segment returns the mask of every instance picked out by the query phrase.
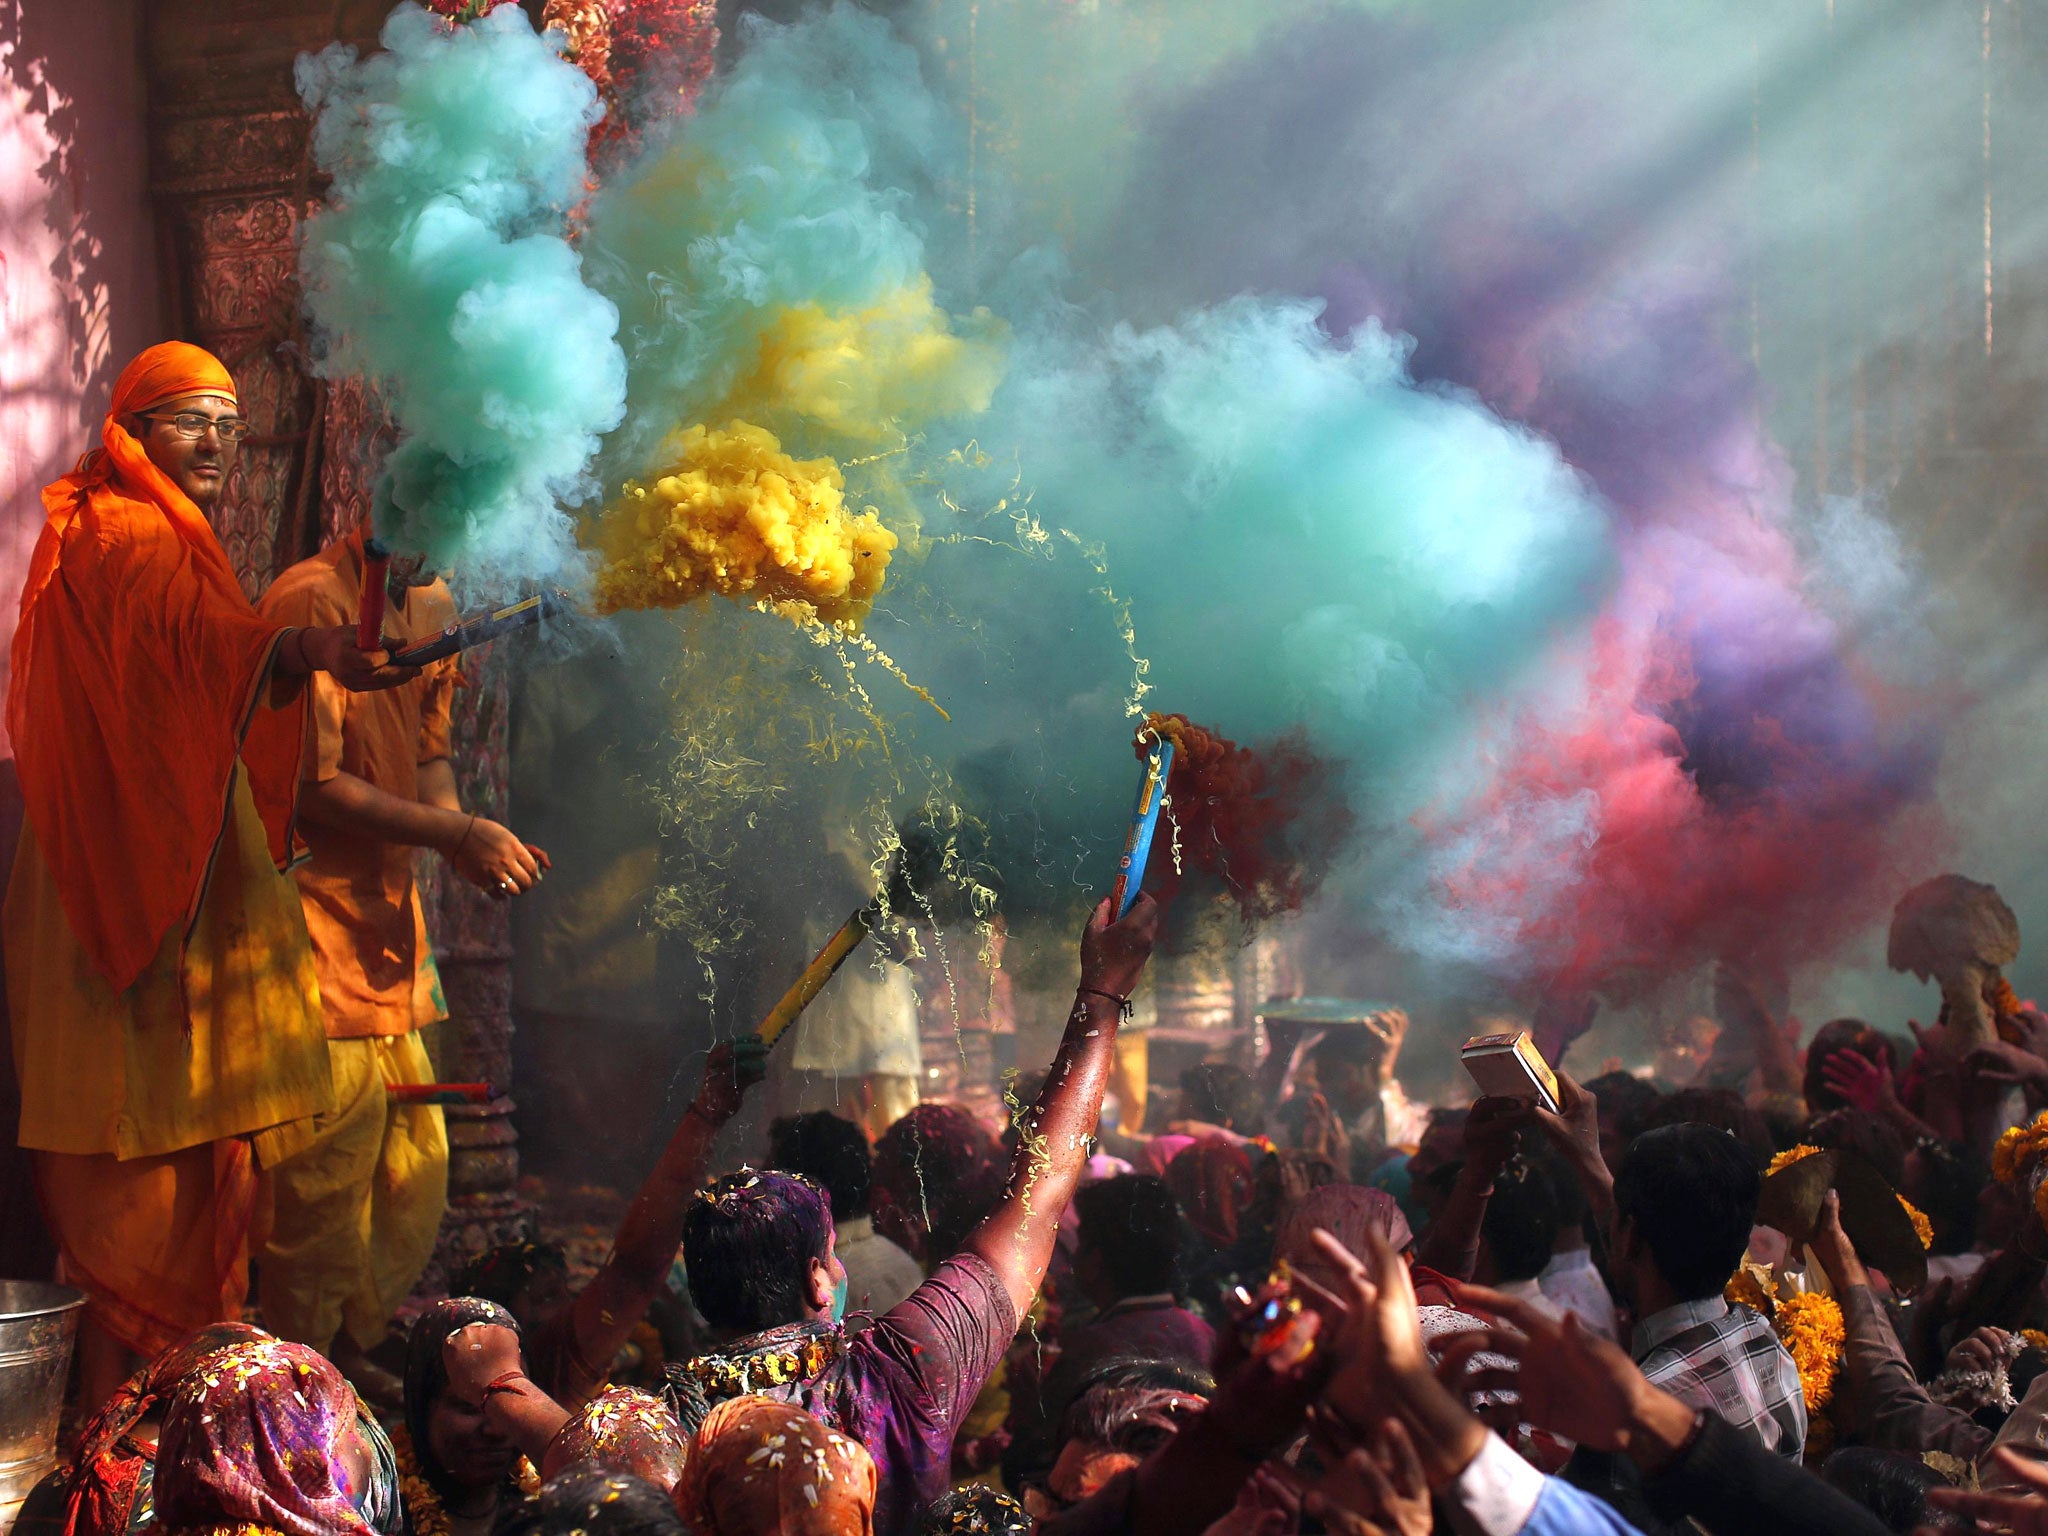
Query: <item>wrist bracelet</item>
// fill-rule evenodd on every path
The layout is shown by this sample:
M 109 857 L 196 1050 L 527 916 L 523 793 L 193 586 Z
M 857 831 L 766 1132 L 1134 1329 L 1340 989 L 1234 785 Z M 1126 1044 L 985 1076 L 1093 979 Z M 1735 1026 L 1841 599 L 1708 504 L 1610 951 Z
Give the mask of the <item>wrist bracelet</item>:
M 527 1379 L 522 1368 L 515 1367 L 500 1374 L 484 1387 L 481 1400 L 486 1404 L 492 1395 L 502 1393 L 516 1393 L 520 1390 L 517 1384 Z
M 471 813 L 462 836 L 453 850 L 448 856 L 451 862 L 458 859 L 472 832 L 477 818 L 475 813 Z
M 1128 1021 L 1134 1016 L 1134 1006 L 1130 996 L 1120 996 L 1104 990 L 1083 985 L 1077 988 L 1077 994 L 1097 997 L 1110 1002 L 1116 1006 L 1121 1020 Z

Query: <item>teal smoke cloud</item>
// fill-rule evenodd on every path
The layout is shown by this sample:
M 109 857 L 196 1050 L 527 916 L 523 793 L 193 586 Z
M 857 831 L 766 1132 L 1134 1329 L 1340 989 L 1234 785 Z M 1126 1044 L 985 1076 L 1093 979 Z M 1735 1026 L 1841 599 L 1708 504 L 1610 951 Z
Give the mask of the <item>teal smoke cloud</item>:
M 296 86 L 315 120 L 313 157 L 332 182 L 327 204 L 308 221 L 299 265 L 316 334 L 316 370 L 330 379 L 359 374 L 376 385 L 397 423 L 400 438 L 376 485 L 374 519 L 379 537 L 478 579 L 507 583 L 563 579 L 579 562 L 565 504 L 575 505 L 595 489 L 587 469 L 602 437 L 623 419 L 626 371 L 614 307 L 582 282 L 580 257 L 566 238 L 566 213 L 585 192 L 585 137 L 601 112 L 593 85 L 513 6 L 501 6 L 468 25 L 451 27 L 408 2 L 386 20 L 381 51 L 363 59 L 340 44 L 297 61 Z

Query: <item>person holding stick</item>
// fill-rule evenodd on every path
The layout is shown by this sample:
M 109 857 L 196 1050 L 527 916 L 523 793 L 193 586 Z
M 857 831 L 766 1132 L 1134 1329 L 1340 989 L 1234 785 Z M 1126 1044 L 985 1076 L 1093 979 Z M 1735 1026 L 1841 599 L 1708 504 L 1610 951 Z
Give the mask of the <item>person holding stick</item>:
M 450 757 L 451 704 L 461 673 L 451 657 L 430 663 L 404 685 L 360 698 L 317 678 L 312 685 L 299 787 L 299 826 L 310 856 L 293 871 L 312 945 L 335 1093 L 334 1108 L 318 1117 L 313 1141 L 274 1169 L 275 1220 L 260 1266 L 260 1300 L 266 1322 L 279 1336 L 321 1349 L 367 1397 L 395 1406 L 400 1383 L 366 1359 L 430 1257 L 446 1200 L 448 1150 L 442 1108 L 386 1091 L 433 1081 L 433 1067 L 418 1031 L 447 1016 L 412 870 L 415 848 L 434 848 L 465 879 L 497 900 L 529 890 L 547 867 L 547 856 L 495 820 L 463 810 Z M 385 643 L 399 649 L 440 633 L 455 615 L 448 588 L 417 556 L 371 562 L 360 529 L 285 571 L 261 600 L 260 612 L 288 625 L 335 626 L 374 608 Z M 365 605 L 365 583 L 381 579 L 384 602 Z
M 94 1410 L 144 1358 L 211 1322 L 239 1318 L 247 1289 L 247 1237 L 257 1209 L 257 1175 L 310 1138 L 313 1116 L 330 1106 L 331 1082 L 312 957 L 296 894 L 284 875 L 302 737 L 303 677 L 320 672 L 348 693 L 389 689 L 413 678 L 381 649 L 359 649 L 352 624 L 293 627 L 252 608 L 206 515 L 219 501 L 249 426 L 226 365 L 196 346 L 170 341 L 144 350 L 117 377 L 97 449 L 42 493 L 48 519 L 32 555 L 11 652 L 8 717 L 26 814 L 5 908 L 8 1000 L 22 1103 L 20 1128 L 67 1281 L 89 1294 L 79 1340 L 82 1409 Z

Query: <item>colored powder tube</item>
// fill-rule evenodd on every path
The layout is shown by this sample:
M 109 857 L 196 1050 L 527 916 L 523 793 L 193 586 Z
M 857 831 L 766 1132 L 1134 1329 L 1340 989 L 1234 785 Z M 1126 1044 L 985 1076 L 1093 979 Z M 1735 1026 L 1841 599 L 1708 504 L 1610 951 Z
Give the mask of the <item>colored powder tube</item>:
M 1114 916 L 1119 919 L 1128 913 L 1141 889 L 1174 755 L 1174 743 L 1162 737 L 1147 760 L 1124 849 L 1119 861 L 1111 898 Z
M 373 651 L 382 648 L 382 630 L 387 598 L 387 580 L 391 551 L 374 538 L 365 540 L 363 578 L 357 630 L 357 645 L 360 650 Z
M 853 913 L 831 937 L 797 980 L 763 1019 L 757 1032 L 765 1043 L 772 1044 L 803 1012 L 869 932 L 875 910 L 871 904 Z

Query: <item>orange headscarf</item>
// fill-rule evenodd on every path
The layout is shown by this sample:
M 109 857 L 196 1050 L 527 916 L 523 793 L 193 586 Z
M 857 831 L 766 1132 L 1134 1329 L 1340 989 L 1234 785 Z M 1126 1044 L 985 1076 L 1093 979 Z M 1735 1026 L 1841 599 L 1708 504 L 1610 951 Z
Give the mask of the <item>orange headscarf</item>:
M 48 519 L 33 552 L 13 643 L 7 717 L 28 819 L 77 938 L 112 988 L 123 991 L 137 981 L 174 925 L 192 921 L 224 819 L 236 757 L 245 759 L 276 860 L 285 860 L 298 770 L 303 704 L 272 713 L 263 731 L 244 743 L 282 628 L 257 614 L 200 510 L 152 462 L 119 417 L 195 393 L 237 394 L 224 364 L 201 348 L 169 341 L 142 352 L 117 379 L 98 449 L 42 493 Z
M 674 1499 L 679 1513 L 697 1536 L 871 1536 L 879 1475 L 870 1453 L 861 1445 L 799 1408 L 763 1396 L 733 1398 L 713 1408 L 696 1433 Z

